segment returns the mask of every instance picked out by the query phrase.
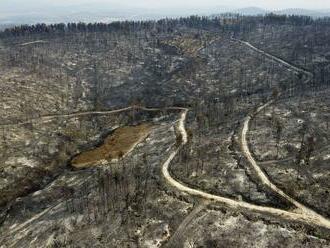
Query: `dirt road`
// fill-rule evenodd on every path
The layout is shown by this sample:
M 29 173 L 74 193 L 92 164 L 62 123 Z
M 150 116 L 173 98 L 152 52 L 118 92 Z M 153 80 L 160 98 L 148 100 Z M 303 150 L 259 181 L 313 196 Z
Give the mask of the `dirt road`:
M 250 115 L 246 118 L 242 135 L 242 142 L 245 138 L 244 147 L 245 153 L 249 156 L 249 160 L 253 165 L 262 181 L 271 187 L 276 192 L 285 197 L 296 205 L 300 212 L 291 212 L 280 209 L 269 207 L 260 206 L 241 201 L 236 200 L 207 193 L 200 190 L 188 187 L 172 177 L 169 172 L 169 168 L 170 164 L 183 146 L 187 143 L 187 133 L 185 127 L 185 122 L 187 117 L 188 109 L 177 107 L 171 107 L 166 109 L 181 111 L 180 118 L 176 129 L 181 133 L 182 141 L 181 145 L 173 150 L 167 159 L 162 165 L 162 173 L 166 181 L 171 185 L 181 191 L 191 195 L 201 197 L 207 201 L 220 203 L 234 209 L 254 211 L 275 216 L 284 219 L 302 222 L 312 225 L 316 225 L 330 229 L 330 221 L 304 206 L 282 192 L 274 185 L 273 185 L 259 167 L 252 157 L 247 146 L 246 136 L 251 118 Z M 10 233 L 19 233 L 28 225 L 33 221 L 37 221 L 53 208 L 50 208 L 36 215 L 28 221 L 21 224 L 13 229 Z M 61 116 L 72 117 L 90 114 L 107 114 L 125 111 L 132 109 L 132 107 L 131 107 L 110 111 L 96 111 L 71 114 Z M 148 111 L 157 111 L 162 110 L 155 108 L 139 108 Z M 271 103 L 271 101 L 257 109 L 260 111 Z M 44 120 L 48 118 L 58 118 L 59 116 L 51 116 L 49 117 L 43 117 L 39 120 Z
M 308 76 L 309 77 L 313 77 L 313 74 L 310 72 L 301 68 L 299 68 L 292 64 L 282 59 L 268 53 L 254 46 L 250 43 L 246 41 L 239 40 L 232 37 L 231 40 L 232 40 L 239 43 L 244 45 L 257 52 L 261 54 L 266 56 L 266 57 L 279 63 L 283 65 L 289 69 L 293 70 L 298 73 L 302 73 Z
M 137 110 L 150 111 L 171 110 L 177 111 L 185 110 L 185 108 L 177 107 L 168 107 L 163 109 L 157 108 L 149 108 L 138 106 L 131 106 L 129 107 L 123 108 L 115 110 L 103 111 L 84 111 L 66 114 L 61 114 L 47 115 L 41 116 L 34 118 L 29 119 L 25 121 L 21 121 L 14 123 L 12 123 L 0 124 L 0 128 L 1 127 L 22 126 L 23 125 L 31 123 L 44 123 L 60 118 L 73 118 L 91 115 L 106 115 L 124 112 L 127 111 L 132 110 L 133 108 Z
M 297 207 L 300 211 L 302 215 L 306 218 L 314 219 L 319 225 L 330 226 L 330 221 L 297 201 L 288 195 L 271 182 L 267 176 L 259 166 L 251 154 L 248 146 L 247 135 L 249 128 L 249 123 L 252 118 L 250 115 L 245 119 L 244 123 L 241 136 L 242 150 L 244 154 L 250 163 L 260 179 L 262 183 L 281 196 L 290 202 Z M 270 101 L 257 109 L 256 115 L 258 113 L 271 104 L 274 101 Z
M 201 212 L 206 208 L 209 203 L 208 201 L 203 200 L 195 206 L 194 207 L 193 209 L 185 218 L 180 224 L 179 226 L 171 236 L 164 247 L 166 248 L 179 247 L 180 245 L 180 241 L 185 238 L 184 237 L 186 230 L 186 229 L 188 225 L 193 223 L 200 212 Z
M 185 127 L 185 123 L 188 110 L 189 109 L 185 109 L 181 114 L 180 119 L 178 123 L 177 130 L 181 133 L 182 137 L 182 142 L 181 146 L 175 149 L 170 155 L 167 160 L 163 163 L 162 168 L 162 172 L 164 177 L 168 183 L 179 190 L 188 194 L 200 197 L 210 201 L 222 203 L 232 208 L 237 209 L 244 209 L 272 215 L 290 220 L 298 221 L 306 223 L 312 225 L 316 225 L 330 229 L 330 221 L 319 215 L 301 204 L 297 202 L 293 199 L 287 196 L 289 200 L 296 203 L 295 205 L 299 206 L 299 210 L 303 210 L 302 213 L 297 213 L 275 208 L 269 207 L 260 206 L 241 201 L 239 201 L 211 194 L 204 192 L 201 190 L 191 188 L 185 185 L 172 177 L 169 172 L 169 167 L 171 163 L 183 145 L 184 146 L 187 142 L 187 133 Z M 251 161 L 254 161 L 255 168 L 259 171 L 258 175 L 265 183 L 269 185 L 273 185 L 272 188 L 274 191 L 279 193 L 280 191 L 275 185 L 271 184 L 268 179 L 255 162 L 248 150 L 245 149 L 251 157 Z M 248 116 L 245 122 L 245 126 L 248 127 L 249 122 L 252 117 Z M 260 111 L 264 108 L 268 106 L 272 102 L 269 102 L 259 108 L 258 111 Z M 249 130 L 245 128 L 244 132 L 246 138 L 246 132 Z M 284 192 L 282 192 L 282 196 L 286 196 Z
M 36 41 L 23 43 L 18 45 L 23 46 L 25 46 L 33 44 L 44 43 L 48 43 L 48 41 L 40 40 L 38 40 Z

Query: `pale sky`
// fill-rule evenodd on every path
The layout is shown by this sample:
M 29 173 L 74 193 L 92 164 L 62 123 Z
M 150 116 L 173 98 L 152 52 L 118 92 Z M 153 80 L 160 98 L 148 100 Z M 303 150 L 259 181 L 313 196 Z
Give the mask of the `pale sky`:
M 119 1 L 113 0 L 109 0 L 106 2 L 113 2 L 129 4 L 135 3 L 143 7 L 153 6 L 154 7 L 166 7 L 185 6 L 189 7 L 202 6 L 231 6 L 240 8 L 254 6 L 269 9 L 297 8 L 318 9 L 330 8 L 330 0 L 138 0 L 134 1 L 130 0 L 123 0 Z M 77 1 L 83 1 L 81 0 L 74 0 Z
M 60 6 L 64 5 L 87 4 L 85 3 L 92 4 L 105 3 L 114 7 L 123 6 L 131 7 L 152 8 L 180 8 L 184 7 L 188 8 L 193 7 L 201 7 L 224 6 L 239 8 L 249 7 L 254 6 L 269 9 L 300 8 L 313 9 L 330 9 L 330 0 L 0 0 L 0 12 L 2 7 L 8 6 L 12 7 L 19 6 L 20 3 L 26 6 L 30 4 L 32 5 L 39 4 L 52 6 L 50 5 Z

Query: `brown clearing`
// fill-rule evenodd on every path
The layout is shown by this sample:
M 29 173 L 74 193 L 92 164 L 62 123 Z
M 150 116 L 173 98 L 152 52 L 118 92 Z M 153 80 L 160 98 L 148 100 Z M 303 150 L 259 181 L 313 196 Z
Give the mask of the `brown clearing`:
M 144 123 L 136 126 L 129 126 L 121 127 L 117 129 L 105 139 L 102 145 L 96 148 L 82 153 L 75 157 L 71 162 L 72 166 L 79 169 L 91 167 L 104 160 L 118 159 L 124 156 L 132 150 L 136 145 L 144 140 L 149 134 L 152 128 L 151 124 Z
M 202 43 L 197 39 L 196 39 L 189 37 L 181 37 L 183 38 L 178 38 L 168 41 L 167 44 L 177 46 L 184 54 L 196 56 L 197 54 L 198 49 L 201 47 Z

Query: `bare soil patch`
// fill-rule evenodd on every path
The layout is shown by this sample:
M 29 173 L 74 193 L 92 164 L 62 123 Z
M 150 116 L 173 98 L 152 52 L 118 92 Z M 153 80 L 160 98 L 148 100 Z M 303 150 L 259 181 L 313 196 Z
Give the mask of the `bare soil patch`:
M 135 146 L 146 138 L 149 134 L 153 126 L 148 123 L 144 123 L 139 125 L 133 126 L 129 126 L 121 127 L 117 129 L 111 134 L 106 138 L 102 145 L 96 148 L 82 153 L 77 156 L 72 160 L 71 165 L 76 168 L 80 169 L 90 167 L 105 160 L 119 159 L 129 153 Z

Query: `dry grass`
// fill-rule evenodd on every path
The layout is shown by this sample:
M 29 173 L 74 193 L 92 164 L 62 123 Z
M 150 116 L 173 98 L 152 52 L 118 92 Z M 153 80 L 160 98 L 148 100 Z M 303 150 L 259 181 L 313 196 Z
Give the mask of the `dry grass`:
M 135 126 L 128 126 L 119 128 L 114 131 L 111 135 L 106 138 L 104 142 L 101 146 L 91 150 L 82 153 L 73 159 L 71 163 L 73 167 L 80 169 L 95 166 L 100 162 L 106 160 L 119 159 L 124 156 L 128 153 L 139 143 L 147 137 L 150 132 L 152 128 L 152 124 L 142 124 Z
M 169 45 L 173 45 L 179 48 L 184 54 L 192 56 L 196 56 L 197 54 L 198 49 L 202 46 L 202 42 L 201 44 L 200 40 L 194 39 L 190 37 L 181 37 L 183 38 L 178 38 L 171 40 L 167 42 Z

